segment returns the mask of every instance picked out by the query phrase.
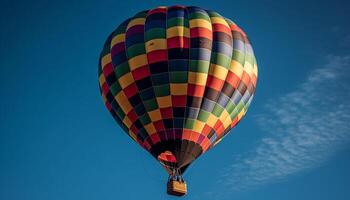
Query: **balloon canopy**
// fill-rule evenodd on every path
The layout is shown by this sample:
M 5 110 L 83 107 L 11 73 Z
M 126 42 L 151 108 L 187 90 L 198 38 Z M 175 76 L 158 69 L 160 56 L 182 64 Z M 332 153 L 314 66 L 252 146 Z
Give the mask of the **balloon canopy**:
M 186 169 L 196 158 L 216 145 L 241 119 L 245 115 L 254 95 L 257 79 L 257 66 L 252 47 L 246 35 L 235 23 L 215 12 L 196 7 L 170 6 L 172 7 L 162 7 L 140 12 L 120 24 L 108 37 L 101 52 L 98 70 L 100 91 L 105 105 L 115 120 L 133 140 L 150 153 L 163 165 L 169 174 L 175 169 L 183 173 Z

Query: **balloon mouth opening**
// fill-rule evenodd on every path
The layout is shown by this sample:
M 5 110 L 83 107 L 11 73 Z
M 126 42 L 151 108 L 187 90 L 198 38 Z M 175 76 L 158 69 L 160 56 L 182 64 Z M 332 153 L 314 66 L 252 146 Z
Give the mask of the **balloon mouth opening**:
M 177 161 L 176 157 L 172 152 L 167 150 L 168 151 L 164 151 L 164 152 L 159 154 L 157 159 L 158 159 L 159 162 L 162 162 L 160 163 L 167 166 L 171 166 L 176 167 L 177 163 Z

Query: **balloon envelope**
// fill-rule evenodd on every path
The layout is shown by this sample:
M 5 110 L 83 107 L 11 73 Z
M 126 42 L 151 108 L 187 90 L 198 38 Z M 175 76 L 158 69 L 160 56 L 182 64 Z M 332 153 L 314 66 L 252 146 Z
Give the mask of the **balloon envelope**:
M 101 53 L 98 71 L 100 89 L 104 103 L 116 121 L 133 140 L 150 153 L 164 166 L 169 173 L 175 168 L 183 172 L 196 158 L 217 144 L 241 119 L 246 113 L 255 92 L 257 77 L 257 66 L 253 51 L 245 33 L 232 21 L 223 17 L 215 12 L 196 7 L 171 6 L 173 7 L 160 7 L 139 13 L 120 24 L 107 39 Z

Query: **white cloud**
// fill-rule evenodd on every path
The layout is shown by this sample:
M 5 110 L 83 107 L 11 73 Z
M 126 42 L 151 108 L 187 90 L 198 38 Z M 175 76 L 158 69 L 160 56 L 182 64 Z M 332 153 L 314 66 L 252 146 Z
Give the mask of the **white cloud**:
M 232 165 L 224 172 L 220 181 L 228 187 L 232 189 L 242 189 L 281 180 L 289 176 L 307 169 L 313 168 L 325 161 L 337 151 L 350 141 L 350 56 L 328 56 L 325 64 L 312 71 L 304 82 L 297 86 L 296 90 L 269 101 L 266 106 L 265 113 L 257 116 L 257 121 L 265 136 L 259 141 L 254 150 L 236 157 Z

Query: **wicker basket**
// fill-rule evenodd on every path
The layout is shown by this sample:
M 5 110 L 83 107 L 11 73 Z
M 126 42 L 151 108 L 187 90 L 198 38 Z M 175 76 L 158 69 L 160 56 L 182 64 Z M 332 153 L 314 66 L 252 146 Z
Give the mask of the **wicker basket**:
M 186 194 L 187 192 L 187 186 L 185 182 L 182 182 L 174 180 L 169 180 L 167 184 L 167 193 L 171 195 L 180 196 L 182 196 Z

